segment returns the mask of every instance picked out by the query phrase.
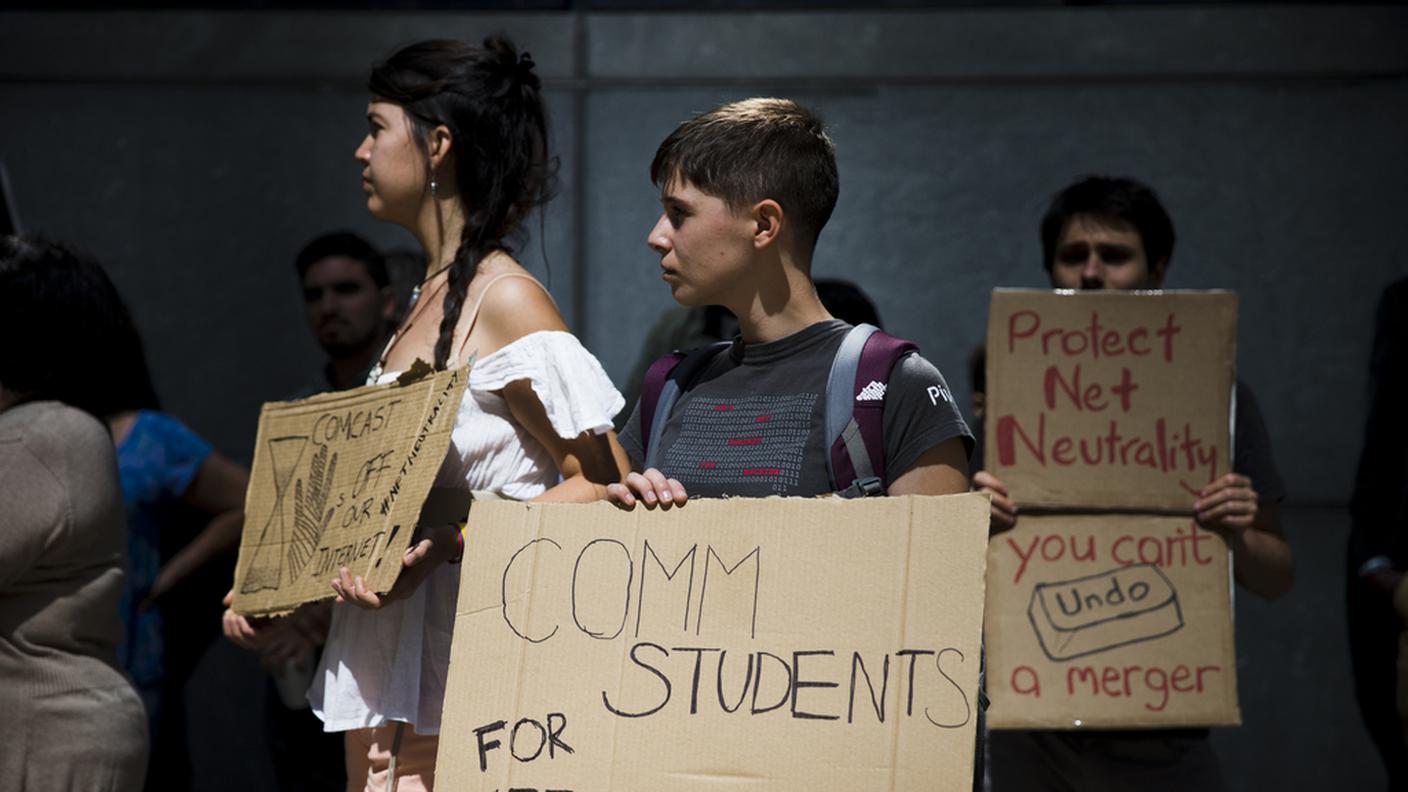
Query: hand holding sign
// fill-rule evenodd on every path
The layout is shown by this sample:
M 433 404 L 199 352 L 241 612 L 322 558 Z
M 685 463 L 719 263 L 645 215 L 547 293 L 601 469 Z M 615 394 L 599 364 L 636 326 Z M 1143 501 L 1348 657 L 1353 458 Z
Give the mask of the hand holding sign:
M 991 512 L 990 533 L 995 534 L 1010 530 L 1016 526 L 1018 508 L 1017 503 L 1011 497 L 1005 483 L 987 471 L 978 471 L 973 478 L 973 486 L 975 491 L 988 494 L 991 500 Z
M 974 486 L 992 496 L 987 597 L 988 677 L 994 703 L 988 722 L 995 728 L 1086 728 L 1232 724 L 1239 721 L 1232 636 L 1228 544 L 1245 538 L 1258 514 L 1257 495 L 1248 477 L 1230 473 L 1236 297 L 1226 293 L 1073 293 L 994 291 L 989 327 L 986 419 L 990 469 L 974 476 Z M 1018 502 L 1057 514 L 1029 514 L 1017 525 Z
M 368 610 L 376 610 L 390 602 L 410 597 L 424 580 L 442 563 L 453 557 L 457 548 L 456 535 L 460 529 L 456 523 L 423 529 L 423 536 L 404 552 L 402 559 L 402 570 L 391 590 L 380 596 L 369 589 L 363 577 L 355 574 L 346 566 L 341 567 L 337 578 L 331 580 L 331 587 L 337 594 L 337 603 L 349 603 Z
M 395 598 L 412 589 L 443 556 L 435 546 L 439 537 L 425 537 L 427 545 L 406 551 L 447 448 L 468 376 L 467 369 L 454 369 L 409 382 L 405 374 L 397 383 L 364 387 L 298 401 L 266 404 L 262 411 L 245 511 L 246 518 L 231 607 L 239 615 L 275 615 L 291 611 L 302 603 L 328 599 L 335 593 L 364 607 L 379 607 L 386 596 Z M 255 624 L 230 621 L 226 632 L 238 643 L 255 639 Z M 467 509 L 467 499 L 453 519 L 461 519 Z M 339 587 L 328 588 L 335 576 Z
M 1229 473 L 1203 488 L 1194 506 L 1196 518 L 1201 527 L 1222 532 L 1230 537 L 1252 526 L 1258 514 L 1258 494 L 1254 489 L 1251 479 L 1244 475 Z
M 675 479 L 666 477 L 657 469 L 651 468 L 642 473 L 632 472 L 620 483 L 614 483 L 607 486 L 607 495 L 610 502 L 627 511 L 632 510 L 639 500 L 647 509 L 653 509 L 658 506 L 664 509 L 685 505 L 688 495 L 683 485 Z

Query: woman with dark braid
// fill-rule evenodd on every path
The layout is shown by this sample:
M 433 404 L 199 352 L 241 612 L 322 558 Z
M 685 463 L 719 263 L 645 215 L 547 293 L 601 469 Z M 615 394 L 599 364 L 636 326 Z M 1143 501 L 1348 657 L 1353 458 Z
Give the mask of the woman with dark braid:
M 371 214 L 412 231 L 428 255 L 419 295 L 368 380 L 385 383 L 420 358 L 440 369 L 474 363 L 452 436 L 452 446 L 434 486 L 493 491 L 514 499 L 588 501 L 603 498 L 606 484 L 619 480 L 627 462 L 610 429 L 623 401 L 596 360 L 568 331 L 549 294 L 511 255 L 508 241 L 530 212 L 548 200 L 555 162 L 548 154 L 546 115 L 531 58 L 502 37 L 490 37 L 478 48 L 452 41 L 427 41 L 408 46 L 375 67 L 370 78 L 369 133 L 356 152 Z M 394 589 L 380 597 L 344 568 L 332 584 L 338 595 L 327 646 L 308 697 L 328 731 L 346 731 L 349 789 L 409 791 L 432 788 L 460 567 L 451 564 L 462 550 L 457 526 L 421 524 Z M 241 643 L 259 640 L 240 617 L 226 616 L 226 632 Z

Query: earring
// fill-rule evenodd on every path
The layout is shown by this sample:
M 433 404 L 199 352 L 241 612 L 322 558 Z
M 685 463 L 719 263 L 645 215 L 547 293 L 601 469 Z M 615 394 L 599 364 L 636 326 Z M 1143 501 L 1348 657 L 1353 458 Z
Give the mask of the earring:
M 430 178 L 429 185 L 432 198 L 438 197 L 437 194 L 438 183 L 434 174 L 432 174 Z

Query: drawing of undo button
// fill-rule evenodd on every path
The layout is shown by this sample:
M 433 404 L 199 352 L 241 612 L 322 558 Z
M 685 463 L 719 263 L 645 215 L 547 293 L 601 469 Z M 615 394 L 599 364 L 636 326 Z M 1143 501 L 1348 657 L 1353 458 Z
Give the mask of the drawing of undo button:
M 1165 636 L 1182 628 L 1183 619 L 1177 593 L 1167 577 L 1152 563 L 1128 566 L 1081 578 L 1035 585 L 1027 614 L 1044 652 L 1053 661 L 1072 659 Z

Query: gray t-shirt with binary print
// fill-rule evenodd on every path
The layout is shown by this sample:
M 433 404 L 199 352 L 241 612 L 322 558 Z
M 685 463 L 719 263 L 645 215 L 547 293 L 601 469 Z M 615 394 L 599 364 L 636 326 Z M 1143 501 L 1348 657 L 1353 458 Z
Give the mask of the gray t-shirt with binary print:
M 812 496 L 832 491 L 826 465 L 830 441 L 824 437 L 825 385 L 834 354 L 851 326 L 836 319 L 817 323 L 777 342 L 745 345 L 740 338 L 710 361 L 681 395 L 663 429 L 656 458 L 662 473 L 680 481 L 692 497 Z M 926 451 L 947 440 L 961 436 L 971 452 L 973 439 L 939 370 L 915 353 L 897 362 L 884 391 L 884 443 L 887 478 L 892 481 L 908 471 Z M 637 469 L 644 463 L 638 403 L 619 438 Z

